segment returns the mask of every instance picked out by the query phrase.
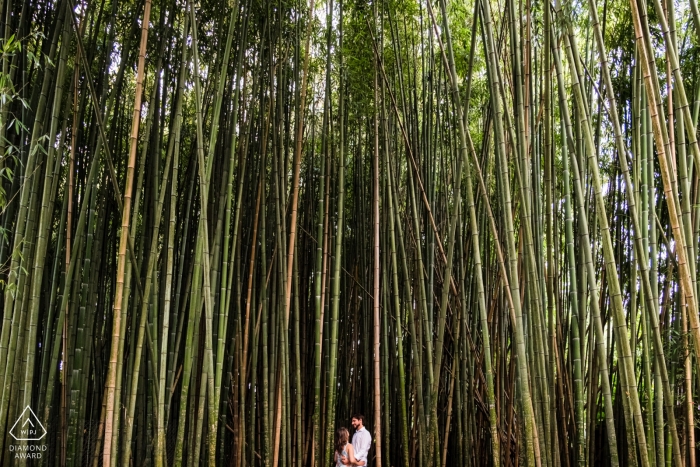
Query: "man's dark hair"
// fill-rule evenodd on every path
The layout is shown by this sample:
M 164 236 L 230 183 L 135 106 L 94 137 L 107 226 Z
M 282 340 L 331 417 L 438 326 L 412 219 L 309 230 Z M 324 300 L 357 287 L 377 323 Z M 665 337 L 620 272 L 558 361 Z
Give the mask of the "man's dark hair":
M 359 413 L 354 413 L 351 418 L 354 419 L 360 420 L 362 423 L 363 426 L 365 423 L 365 419 L 363 415 Z

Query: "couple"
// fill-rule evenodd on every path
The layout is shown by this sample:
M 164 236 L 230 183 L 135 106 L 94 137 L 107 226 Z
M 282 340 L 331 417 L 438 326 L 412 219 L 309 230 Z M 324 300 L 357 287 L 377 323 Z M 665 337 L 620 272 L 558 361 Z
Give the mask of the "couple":
M 360 414 L 353 414 L 351 421 L 352 425 L 356 430 L 353 436 L 352 444 L 349 443 L 349 435 L 348 431 L 345 427 L 341 427 L 336 431 L 334 460 L 336 467 L 355 466 L 367 467 L 367 457 L 371 444 L 372 439 L 370 434 L 364 426 L 364 417 Z

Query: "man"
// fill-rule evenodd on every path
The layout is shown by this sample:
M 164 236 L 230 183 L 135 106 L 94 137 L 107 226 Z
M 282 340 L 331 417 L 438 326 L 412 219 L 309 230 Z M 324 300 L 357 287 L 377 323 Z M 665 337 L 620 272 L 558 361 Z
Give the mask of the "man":
M 368 430 L 364 426 L 364 415 L 357 413 L 352 416 L 351 423 L 355 431 L 351 443 L 355 451 L 354 456 L 357 462 L 356 464 L 350 464 L 346 457 L 341 457 L 341 462 L 345 465 L 367 466 L 367 457 L 371 446 L 372 438 Z

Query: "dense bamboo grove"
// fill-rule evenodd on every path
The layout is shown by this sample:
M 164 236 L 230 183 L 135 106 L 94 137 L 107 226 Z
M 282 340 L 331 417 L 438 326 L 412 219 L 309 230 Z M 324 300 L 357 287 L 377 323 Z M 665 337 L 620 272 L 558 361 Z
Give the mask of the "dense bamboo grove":
M 371 465 L 378 467 L 516 466 L 561 467 L 588 466 L 695 467 L 700 368 L 699 260 L 700 218 L 700 146 L 696 138 L 700 105 L 700 17 L 696 0 L 556 0 L 552 3 L 528 0 L 206 0 L 0 0 L 0 292 L 3 298 L 0 349 L 0 464 L 44 466 L 330 466 L 335 430 L 360 411 L 372 436 Z M 18 441 L 9 432 L 29 405 L 48 432 L 41 441 Z M 44 445 L 40 458 L 25 459 L 16 452 Z

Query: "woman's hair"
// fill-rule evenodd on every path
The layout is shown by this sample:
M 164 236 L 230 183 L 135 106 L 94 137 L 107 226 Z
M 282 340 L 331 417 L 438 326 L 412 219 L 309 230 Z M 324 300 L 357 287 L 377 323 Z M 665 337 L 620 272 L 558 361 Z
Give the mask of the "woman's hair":
M 336 430 L 335 441 L 335 450 L 340 454 L 343 450 L 349 440 L 349 432 L 345 427 L 341 427 Z

